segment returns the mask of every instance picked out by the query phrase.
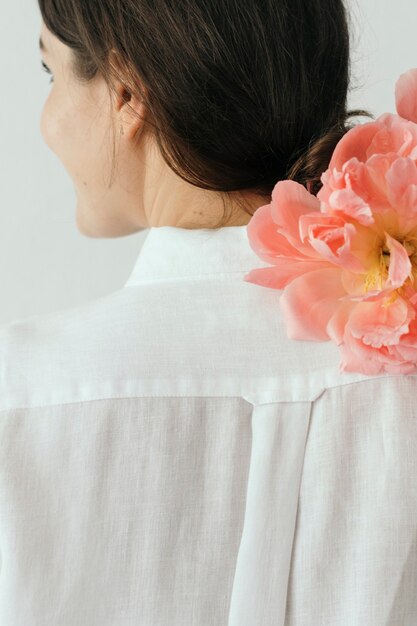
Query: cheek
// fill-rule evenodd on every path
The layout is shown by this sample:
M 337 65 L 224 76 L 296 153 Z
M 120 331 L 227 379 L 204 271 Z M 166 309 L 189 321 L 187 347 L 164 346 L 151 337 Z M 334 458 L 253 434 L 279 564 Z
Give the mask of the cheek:
M 70 96 L 65 92 L 61 94 L 56 85 L 49 95 L 41 114 L 40 125 L 41 134 L 46 144 L 57 156 L 67 171 L 76 186 L 81 185 L 86 187 L 87 181 L 91 181 L 92 169 L 97 162 L 94 152 L 96 146 L 100 141 L 100 129 L 92 119 L 92 112 L 79 103 L 72 93 Z
M 90 92 L 71 86 L 71 90 L 63 82 L 54 84 L 42 111 L 40 123 L 41 134 L 45 142 L 60 160 L 72 181 L 80 200 L 89 205 L 106 204 L 106 191 L 111 175 L 111 163 L 113 143 L 110 122 L 109 100 L 104 87 Z
M 75 147 L 76 139 L 77 119 L 77 112 L 75 108 L 70 109 L 67 104 L 67 100 L 61 96 L 57 89 L 53 89 L 45 103 L 42 112 L 40 122 L 40 129 L 42 137 L 49 148 L 55 153 L 66 167 L 70 164 L 72 153 Z
M 52 95 L 49 95 L 45 103 L 41 114 L 40 123 L 40 131 L 43 139 L 47 145 L 51 150 L 55 152 L 54 146 L 56 142 L 54 139 L 54 135 L 56 134 L 54 127 L 54 111 L 53 100 Z

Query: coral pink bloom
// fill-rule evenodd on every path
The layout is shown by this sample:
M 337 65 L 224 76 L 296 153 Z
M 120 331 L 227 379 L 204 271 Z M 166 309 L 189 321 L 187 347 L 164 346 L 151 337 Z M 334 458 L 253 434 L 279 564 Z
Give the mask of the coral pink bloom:
M 289 337 L 293 339 L 319 341 L 333 340 L 341 349 L 340 371 L 356 371 L 370 375 L 382 373 L 411 373 L 417 369 L 417 69 L 413 69 L 400 76 L 396 86 L 397 115 L 385 113 L 372 122 L 358 125 L 346 133 L 336 147 L 327 170 L 320 176 L 323 185 L 316 197 L 309 193 L 303 185 L 291 180 L 279 181 L 273 189 L 271 203 L 258 208 L 247 226 L 249 243 L 258 256 L 272 266 L 252 269 L 244 278 L 247 282 L 283 291 L 280 301 Z

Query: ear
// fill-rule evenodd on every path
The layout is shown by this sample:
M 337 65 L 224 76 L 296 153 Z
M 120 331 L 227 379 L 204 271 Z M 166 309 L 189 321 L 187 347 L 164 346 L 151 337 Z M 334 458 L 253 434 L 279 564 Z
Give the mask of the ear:
M 139 96 L 135 94 L 135 87 L 131 85 L 125 77 L 126 71 L 122 66 L 118 58 L 118 54 L 111 50 L 109 62 L 112 74 L 114 113 L 116 120 L 117 126 L 122 128 L 122 134 L 128 139 L 133 139 L 137 134 L 139 130 L 143 128 L 144 120 L 146 113 L 146 108 Z

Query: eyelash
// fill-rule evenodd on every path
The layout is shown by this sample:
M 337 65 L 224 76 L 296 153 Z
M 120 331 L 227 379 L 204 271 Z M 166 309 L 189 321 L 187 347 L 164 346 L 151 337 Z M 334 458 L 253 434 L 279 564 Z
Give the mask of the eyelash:
M 47 73 L 51 75 L 50 83 L 52 83 L 54 81 L 54 77 L 53 77 L 51 72 L 48 66 L 42 61 L 41 62 L 41 63 L 43 70 Z

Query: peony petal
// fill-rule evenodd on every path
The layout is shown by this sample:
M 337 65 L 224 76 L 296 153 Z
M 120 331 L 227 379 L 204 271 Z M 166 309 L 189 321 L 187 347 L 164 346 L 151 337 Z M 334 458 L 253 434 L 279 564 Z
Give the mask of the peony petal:
M 387 206 L 387 188 L 386 175 L 392 164 L 399 157 L 394 153 L 389 153 L 385 154 L 375 154 L 370 157 L 366 164 L 364 176 L 365 180 L 365 185 L 369 195 L 369 201 L 373 209 L 376 207 L 382 210 Z
M 393 364 L 384 364 L 384 371 L 390 374 L 398 375 L 411 374 L 416 373 L 417 367 L 415 363 L 404 361 L 405 362 L 400 362 Z
M 245 275 L 243 280 L 259 285 L 276 289 L 284 289 L 288 284 L 299 276 L 313 271 L 319 269 L 325 269 L 329 268 L 328 262 L 323 260 L 311 261 L 297 261 L 291 258 L 282 258 L 275 261 L 276 265 L 265 268 L 256 268 L 251 270 Z
M 273 220 L 271 214 L 271 204 L 260 207 L 257 209 L 247 225 L 247 234 L 250 246 L 259 257 L 264 261 L 268 263 L 274 264 L 277 258 L 283 255 L 294 258 L 305 258 L 299 251 L 294 248 L 284 235 L 279 233 L 277 224 Z
M 400 75 L 400 76 L 396 83 L 395 90 L 396 109 L 398 114 L 402 117 L 413 122 L 417 122 L 417 68 L 413 68 Z
M 388 276 L 386 285 L 395 288 L 401 287 L 407 278 L 408 276 L 413 280 L 412 270 L 412 266 L 407 252 L 402 244 L 385 232 L 387 245 L 390 252 Z
M 358 303 L 351 313 L 348 323 L 348 328 L 351 336 L 361 340 L 365 345 L 377 348 L 398 344 L 400 337 L 408 332 L 408 324 L 413 315 L 412 309 L 406 301 L 399 296 L 395 301 L 387 306 L 385 306 L 385 300 L 370 302 L 362 302 Z
M 346 303 L 341 303 L 327 323 L 326 330 L 330 339 L 340 346 L 343 342 L 346 324 L 353 309 L 356 305 L 355 303 L 345 302 Z
M 383 127 L 378 121 L 358 124 L 348 131 L 337 144 L 330 161 L 328 169 L 336 169 L 341 171 L 344 163 L 355 156 L 360 162 L 366 162 L 368 157 L 368 149 L 374 137 Z
M 326 328 L 328 322 L 340 305 L 338 297 L 345 293 L 341 283 L 340 270 L 336 268 L 326 268 L 313 271 L 298 277 L 286 287 L 280 299 L 280 303 L 286 322 L 288 336 L 292 339 L 319 341 L 327 341 L 329 338 Z
M 327 214 L 322 212 L 312 212 L 300 216 L 299 221 L 299 229 L 300 239 L 304 241 L 311 236 L 311 230 L 316 227 L 323 227 L 328 229 L 335 228 L 335 229 L 342 228 L 347 223 L 340 216 Z
M 340 214 L 352 219 L 366 226 L 374 224 L 374 220 L 370 206 L 359 196 L 351 189 L 335 190 L 329 197 L 329 206 L 336 214 L 340 215 Z
M 413 364 L 410 368 L 410 363 L 399 354 L 396 345 L 383 346 L 379 348 L 368 345 L 363 342 L 361 338 L 357 338 L 352 335 L 349 328 L 349 323 L 345 328 L 344 342 L 341 351 L 343 355 L 343 364 L 342 371 L 357 371 L 369 375 L 385 372 L 394 373 L 410 373 L 415 369 Z
M 370 358 L 365 359 L 362 355 L 359 355 L 354 352 L 345 344 L 343 344 L 340 349 L 341 353 L 341 360 L 339 366 L 339 370 L 342 372 L 356 372 L 370 376 L 374 376 L 383 372 L 383 365 L 379 360 L 375 359 L 370 350 Z
M 409 214 L 404 216 L 408 219 L 414 217 L 414 223 L 417 224 L 417 167 L 415 163 L 412 159 L 399 157 L 393 162 L 386 174 L 387 192 L 387 197 L 392 207 L 398 212 Z
M 398 142 L 395 141 L 395 129 L 390 129 L 383 125 L 380 129 L 374 136 L 367 149 L 366 153 L 367 159 L 371 158 L 375 154 L 389 154 L 395 152 L 397 147 Z M 379 120 L 380 124 L 382 122 Z
M 357 231 L 354 225 L 345 221 L 337 216 L 328 216 L 320 213 L 318 218 L 315 213 L 306 215 L 300 216 L 300 234 L 302 239 L 308 241 L 311 247 L 315 249 L 320 257 L 327 260 L 330 264 L 339 265 L 343 265 L 344 268 L 354 272 L 362 272 L 366 270 L 366 265 L 358 258 L 352 254 L 351 246 Z
M 406 157 L 397 157 L 391 164 L 385 175 L 387 182 L 390 186 L 391 193 L 395 193 L 396 199 L 400 200 L 410 184 L 417 185 L 417 166 L 413 159 Z
M 355 156 L 343 164 L 340 171 L 335 168 L 329 169 L 322 173 L 321 178 L 323 185 L 317 194 L 317 198 L 324 204 L 328 206 L 331 193 L 336 190 L 345 189 L 348 185 L 351 189 L 353 181 L 354 187 L 362 175 L 360 170 L 364 164 L 359 161 Z
M 328 169 L 322 173 L 320 179 L 323 185 L 317 194 L 317 197 L 325 208 L 329 202 L 329 198 L 331 194 L 334 190 L 341 189 L 345 188 L 346 184 L 345 176 L 343 172 L 336 169 L 337 168 L 331 168 L 333 169 Z
M 302 252 L 307 252 L 308 249 L 300 239 L 299 226 L 299 219 L 301 215 L 312 212 L 319 211 L 320 207 L 320 203 L 318 199 L 307 191 L 303 185 L 291 180 L 284 180 L 277 183 L 272 191 L 271 212 L 272 219 L 277 225 L 279 230 L 290 242 L 294 246 Z
M 383 152 L 390 153 L 394 152 L 399 157 L 405 157 L 416 158 L 417 130 L 417 124 L 392 113 L 384 113 L 377 118 L 377 121 L 383 125 L 385 131 L 380 135 L 376 135 L 368 150 L 368 157 L 373 153 Z
M 397 346 L 390 346 L 379 349 L 365 345 L 362 341 L 351 336 L 346 328 L 344 344 L 341 346 L 342 360 L 340 367 L 341 371 L 351 371 L 358 372 L 368 375 L 381 374 L 385 372 L 393 374 L 407 374 L 415 372 L 416 368 L 415 364 L 403 359 L 397 352 Z
M 399 343 L 396 347 L 399 355 L 404 359 L 417 362 L 417 320 L 415 316 L 411 321 L 409 325 L 409 331 L 407 335 L 403 335 L 400 339 Z

